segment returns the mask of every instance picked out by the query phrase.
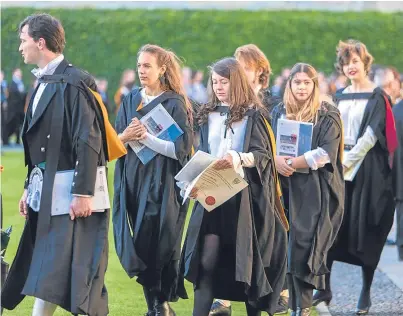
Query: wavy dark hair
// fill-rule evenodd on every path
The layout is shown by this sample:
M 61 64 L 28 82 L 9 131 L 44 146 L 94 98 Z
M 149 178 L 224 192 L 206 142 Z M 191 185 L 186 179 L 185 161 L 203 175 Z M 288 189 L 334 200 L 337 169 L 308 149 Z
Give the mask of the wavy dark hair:
M 248 81 L 246 75 L 238 61 L 234 58 L 228 57 L 220 60 L 209 67 L 210 73 L 208 83 L 209 102 L 206 104 L 201 106 L 197 114 L 197 121 L 200 126 L 208 121 L 208 115 L 221 103 L 213 91 L 212 74 L 215 73 L 229 80 L 229 98 L 228 102 L 230 109 L 230 113 L 226 122 L 228 126 L 235 122 L 242 120 L 247 110 L 251 108 L 262 108 L 262 105 L 258 98 L 255 94 Z

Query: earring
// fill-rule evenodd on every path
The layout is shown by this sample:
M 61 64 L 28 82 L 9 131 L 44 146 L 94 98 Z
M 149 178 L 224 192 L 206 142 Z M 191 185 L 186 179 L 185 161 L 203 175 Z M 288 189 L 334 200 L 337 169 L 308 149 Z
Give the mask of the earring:
M 159 78 L 161 84 L 164 85 L 166 80 L 165 76 L 163 73 Z

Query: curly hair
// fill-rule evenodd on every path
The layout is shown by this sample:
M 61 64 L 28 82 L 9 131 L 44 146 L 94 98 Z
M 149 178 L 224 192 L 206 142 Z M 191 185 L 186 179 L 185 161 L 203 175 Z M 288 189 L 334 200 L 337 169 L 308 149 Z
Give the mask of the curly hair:
M 340 74 L 345 75 L 343 71 L 343 66 L 348 64 L 353 54 L 357 54 L 360 58 L 364 64 L 364 68 L 367 74 L 370 74 L 371 66 L 374 60 L 373 56 L 369 53 L 365 44 L 357 40 L 351 39 L 345 42 L 340 41 L 336 49 L 337 56 L 335 66 L 336 69 Z
M 255 94 L 248 82 L 246 75 L 238 61 L 234 58 L 228 57 L 220 60 L 211 66 L 209 68 L 210 72 L 208 84 L 208 88 L 209 100 L 207 104 L 201 106 L 197 114 L 197 121 L 199 125 L 201 125 L 207 122 L 209 113 L 213 112 L 220 102 L 213 90 L 212 74 L 215 73 L 229 80 L 229 98 L 228 102 L 230 111 L 226 124 L 228 127 L 234 122 L 242 120 L 247 110 L 251 108 L 262 108 L 261 103 Z
M 272 72 L 271 66 L 269 61 L 263 52 L 259 48 L 259 47 L 253 44 L 247 44 L 237 48 L 234 54 L 235 58 L 238 60 L 242 59 L 248 67 L 250 67 L 256 71 L 258 71 L 260 68 L 262 72 L 259 77 L 259 82 L 262 86 L 263 90 L 269 86 L 269 79 Z

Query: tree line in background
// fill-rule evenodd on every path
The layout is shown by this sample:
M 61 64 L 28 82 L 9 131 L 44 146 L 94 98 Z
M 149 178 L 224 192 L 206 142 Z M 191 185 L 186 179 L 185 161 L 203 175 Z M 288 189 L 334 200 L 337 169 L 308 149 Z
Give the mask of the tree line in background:
M 171 49 L 183 58 L 184 64 L 193 69 L 206 69 L 207 65 L 225 56 L 231 56 L 238 46 L 248 43 L 255 43 L 265 52 L 271 62 L 274 78 L 281 74 L 281 69 L 302 61 L 312 64 L 317 69 L 329 75 L 334 72 L 335 48 L 339 40 L 355 38 L 365 43 L 375 58 L 375 63 L 391 65 L 403 70 L 403 43 L 400 38 L 403 33 L 403 13 L 351 12 L 346 13 L 293 11 L 260 11 L 166 10 L 144 10 L 50 9 L 45 11 L 60 19 L 65 28 L 67 43 L 65 53 L 66 58 L 77 66 L 86 70 L 95 76 L 107 78 L 109 82 L 108 93 L 113 95 L 120 83 L 122 71 L 127 68 L 135 68 L 137 51 L 143 44 L 152 43 Z M 12 69 L 20 67 L 23 71 L 27 85 L 33 76 L 29 76 L 32 65 L 25 66 L 18 50 L 19 42 L 17 31 L 19 22 L 28 15 L 39 12 L 39 9 L 25 8 L 6 8 L 1 10 L 1 66 L 7 78 L 11 77 Z

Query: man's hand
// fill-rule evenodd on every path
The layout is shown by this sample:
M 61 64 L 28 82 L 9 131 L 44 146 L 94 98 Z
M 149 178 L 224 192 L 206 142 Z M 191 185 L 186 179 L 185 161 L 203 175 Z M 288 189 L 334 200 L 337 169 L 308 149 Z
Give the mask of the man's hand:
M 76 218 L 83 217 L 87 217 L 91 215 L 92 213 L 92 203 L 91 198 L 93 197 L 88 197 L 74 196 L 70 206 L 70 217 L 72 221 Z
M 28 212 L 28 207 L 26 202 L 28 194 L 28 190 L 26 189 L 25 188 L 22 196 L 19 202 L 19 212 L 22 217 L 27 218 Z

